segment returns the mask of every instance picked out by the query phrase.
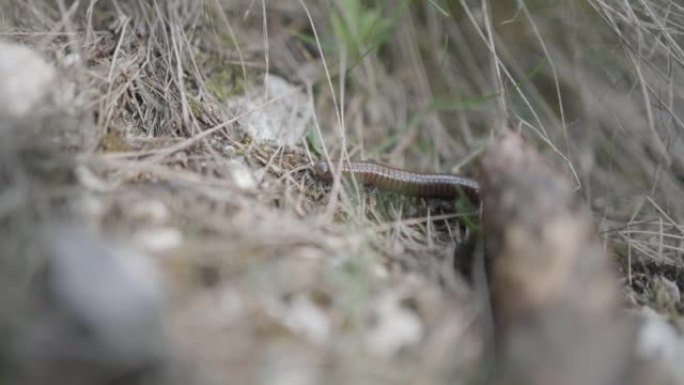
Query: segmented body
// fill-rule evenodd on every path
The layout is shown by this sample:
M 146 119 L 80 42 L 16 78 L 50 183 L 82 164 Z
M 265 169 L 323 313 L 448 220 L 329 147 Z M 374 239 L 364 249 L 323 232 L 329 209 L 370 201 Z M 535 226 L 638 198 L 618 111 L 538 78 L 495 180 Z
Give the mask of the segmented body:
M 367 186 L 373 186 L 404 194 L 426 198 L 449 199 L 457 199 L 462 192 L 474 203 L 479 203 L 479 184 L 471 179 L 451 174 L 433 173 L 420 173 L 391 167 L 371 162 L 351 162 L 342 164 L 341 172 L 345 175 L 353 177 L 360 183 Z M 333 174 L 330 165 L 325 161 L 319 161 L 313 166 L 314 173 L 321 179 L 328 182 L 333 181 Z

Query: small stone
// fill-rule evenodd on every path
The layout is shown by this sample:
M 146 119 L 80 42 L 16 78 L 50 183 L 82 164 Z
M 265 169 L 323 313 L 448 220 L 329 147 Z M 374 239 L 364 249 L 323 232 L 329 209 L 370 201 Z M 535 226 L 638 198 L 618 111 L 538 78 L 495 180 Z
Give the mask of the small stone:
M 257 143 L 269 143 L 276 146 L 294 146 L 303 136 L 309 123 L 313 116 L 313 111 L 310 103 L 307 98 L 306 94 L 280 77 L 269 75 L 266 80 L 265 85 L 250 91 L 245 96 L 232 99 L 228 104 L 228 110 L 231 115 L 247 114 L 239 120 L 245 132 Z

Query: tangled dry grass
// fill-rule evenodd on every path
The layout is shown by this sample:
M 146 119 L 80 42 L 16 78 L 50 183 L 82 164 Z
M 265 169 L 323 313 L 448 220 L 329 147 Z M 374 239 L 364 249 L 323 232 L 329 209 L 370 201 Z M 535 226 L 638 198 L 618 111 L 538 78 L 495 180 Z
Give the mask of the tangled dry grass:
M 333 186 L 329 190 L 314 180 L 307 168 L 315 158 L 370 159 L 417 170 L 471 173 L 484 146 L 504 126 L 514 126 L 559 164 L 590 205 L 609 252 L 621 269 L 626 307 L 650 307 L 682 329 L 684 274 L 684 184 L 684 8 L 674 0 L 606 2 L 600 0 L 543 2 L 435 1 L 416 2 L 308 1 L 177 0 L 59 1 L 53 2 L 0 0 L 0 38 L 38 51 L 55 71 L 43 101 L 28 114 L 0 115 L 0 220 L 4 256 L 2 302 L 6 355 L 14 360 L 10 342 L 30 319 L 56 317 L 35 309 L 32 286 L 44 275 L 52 244 L 43 237 L 62 227 L 76 228 L 73 242 L 93 238 L 127 257 L 133 249 L 150 268 L 132 267 L 136 279 L 152 284 L 168 346 L 151 350 L 194 381 L 213 383 L 454 383 L 476 376 L 486 350 L 485 305 L 469 280 L 452 267 L 464 233 L 478 232 L 476 219 L 452 206 Z M 51 375 L 53 356 L 27 351 L 18 355 Z M 105 284 L 91 278 L 77 287 Z M 41 323 L 41 335 L 58 333 Z

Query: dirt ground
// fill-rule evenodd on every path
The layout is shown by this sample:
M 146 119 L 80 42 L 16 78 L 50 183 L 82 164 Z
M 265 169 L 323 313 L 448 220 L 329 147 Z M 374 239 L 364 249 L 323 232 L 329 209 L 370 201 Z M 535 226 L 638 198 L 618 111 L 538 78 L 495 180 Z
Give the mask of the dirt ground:
M 624 310 L 655 320 L 656 329 L 663 362 L 684 360 L 684 93 L 684 8 L 677 0 L 606 2 L 599 0 L 518 1 L 204 0 L 26 1 L 0 0 L 0 363 L 0 382 L 86 384 L 173 383 L 214 384 L 445 384 L 478 382 L 489 369 L 489 304 L 481 295 L 486 283 L 471 276 L 465 258 L 475 252 L 467 239 L 483 235 L 476 206 L 414 198 L 356 185 L 321 183 L 309 169 L 318 159 L 371 160 L 411 170 L 478 176 L 480 155 L 502 129 L 517 129 L 529 144 L 549 159 L 588 206 L 606 253 L 617 270 Z

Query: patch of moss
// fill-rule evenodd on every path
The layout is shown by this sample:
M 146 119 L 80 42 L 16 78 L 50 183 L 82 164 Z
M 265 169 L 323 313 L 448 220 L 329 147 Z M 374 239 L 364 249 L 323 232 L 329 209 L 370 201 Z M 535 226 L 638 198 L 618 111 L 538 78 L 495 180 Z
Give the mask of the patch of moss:
M 119 130 L 109 130 L 101 140 L 99 146 L 100 149 L 104 152 L 123 152 L 128 151 L 132 148 L 130 146 Z

